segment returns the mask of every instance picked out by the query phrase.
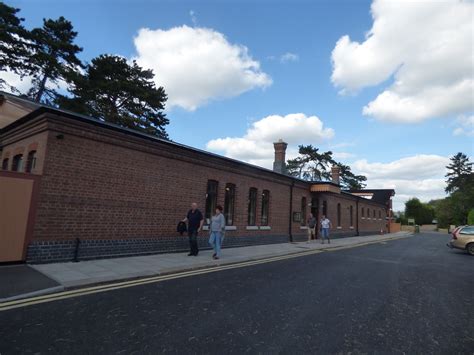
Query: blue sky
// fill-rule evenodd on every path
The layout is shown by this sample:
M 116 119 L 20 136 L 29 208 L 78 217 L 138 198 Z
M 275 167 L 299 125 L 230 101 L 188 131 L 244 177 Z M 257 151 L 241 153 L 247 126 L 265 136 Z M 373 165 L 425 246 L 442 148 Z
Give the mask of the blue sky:
M 208 97 L 193 108 L 175 105 L 166 111 L 170 121 L 168 131 L 172 140 L 266 166 L 271 162 L 268 151 L 262 144 L 270 145 L 272 134 L 254 132 L 247 135 L 253 124 L 269 116 L 282 116 L 301 113 L 310 125 L 318 121 L 307 119 L 316 115 L 323 127 L 314 128 L 314 140 L 309 136 L 302 136 L 301 143 L 308 143 L 338 152 L 341 160 L 369 177 L 369 187 L 396 187 L 400 192 L 396 202 L 401 209 L 403 200 L 412 195 L 418 195 L 423 199 L 442 197 L 442 180 L 446 158 L 461 150 L 473 157 L 472 104 L 472 64 L 459 62 L 457 57 L 426 53 L 439 44 L 444 33 L 452 30 L 459 39 L 442 50 L 455 53 L 462 43 L 472 52 L 472 27 L 462 13 L 472 14 L 472 2 L 463 9 L 454 1 L 445 0 L 444 8 L 425 6 L 409 6 L 402 12 L 383 1 L 294 1 L 38 1 L 5 1 L 10 5 L 20 8 L 27 28 L 40 26 L 43 18 L 67 17 L 79 33 L 77 43 L 85 49 L 80 56 L 85 62 L 102 53 L 118 54 L 130 58 L 137 57 L 141 65 L 166 54 L 149 42 L 166 38 L 172 41 L 186 31 L 190 37 L 184 45 L 208 38 L 196 34 L 202 28 L 206 35 L 222 35 L 224 40 L 217 43 L 226 48 L 247 48 L 247 56 L 259 66 L 245 69 L 252 71 L 249 83 L 226 83 L 226 74 L 233 81 L 239 73 L 231 73 L 232 69 L 215 70 L 224 82 L 208 88 L 203 77 L 181 83 L 170 74 L 154 70 L 159 85 L 162 74 L 171 85 L 189 86 L 189 91 L 211 91 Z M 263 149 L 258 160 L 227 148 L 224 144 L 246 143 L 250 136 L 259 141 L 254 143 Z M 434 31 L 423 34 L 415 32 L 419 22 L 412 19 L 424 19 L 426 27 L 438 28 L 437 13 L 452 17 L 438 37 Z M 363 115 L 363 108 L 385 91 L 399 95 L 403 100 L 394 102 L 383 96 L 371 113 Z M 145 27 L 154 31 L 141 51 L 134 40 Z M 200 70 L 213 72 L 213 68 L 201 68 L 206 62 L 194 59 L 197 67 L 187 66 L 181 70 L 192 75 Z M 241 86 L 223 98 L 215 92 L 232 85 Z M 335 63 L 331 59 L 339 40 L 347 34 L 349 43 L 339 43 Z M 377 20 L 388 25 L 382 28 L 377 27 L 368 35 Z M 269 120 L 259 128 L 271 130 L 273 126 Z M 294 151 L 298 142 L 296 137 L 289 143 Z M 224 142 L 208 144 L 220 138 L 232 138 Z M 459 87 L 459 95 L 453 98 L 448 96 Z M 161 58 L 156 67 L 168 68 Z M 241 51 L 234 59 L 245 60 Z M 341 69 L 340 75 L 334 76 L 336 66 Z M 429 167 L 419 173 L 420 165 Z M 257 82 L 257 73 L 265 83 Z M 434 60 L 425 62 L 425 55 Z M 468 29 L 462 29 L 463 20 Z M 444 99 L 450 102 L 437 104 Z

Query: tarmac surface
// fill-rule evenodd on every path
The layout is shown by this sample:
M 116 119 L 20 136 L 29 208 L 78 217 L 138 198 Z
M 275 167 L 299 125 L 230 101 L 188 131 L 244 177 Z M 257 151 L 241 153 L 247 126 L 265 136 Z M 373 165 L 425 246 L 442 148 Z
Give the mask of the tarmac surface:
M 0 311 L 0 351 L 1 355 L 24 353 L 115 354 L 150 353 L 208 353 L 212 354 L 235 353 L 417 353 L 472 354 L 474 347 L 474 258 L 461 251 L 448 249 L 445 245 L 449 238 L 446 234 L 424 233 L 417 236 L 347 249 L 330 251 L 262 264 L 153 283 L 7 310 Z
M 50 278 L 38 271 L 26 265 L 6 265 L 0 267 L 0 302 L 4 300 L 12 298 L 18 295 L 30 294 L 39 290 L 52 289 L 61 285 L 58 282 Z

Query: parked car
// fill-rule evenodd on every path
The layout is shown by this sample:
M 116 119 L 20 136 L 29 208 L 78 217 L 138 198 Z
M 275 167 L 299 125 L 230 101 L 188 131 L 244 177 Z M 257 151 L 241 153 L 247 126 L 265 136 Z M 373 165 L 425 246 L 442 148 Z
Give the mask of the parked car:
M 474 225 L 467 225 L 465 226 L 457 227 L 452 233 L 452 239 L 447 245 L 451 248 L 466 250 L 470 255 L 474 255 Z

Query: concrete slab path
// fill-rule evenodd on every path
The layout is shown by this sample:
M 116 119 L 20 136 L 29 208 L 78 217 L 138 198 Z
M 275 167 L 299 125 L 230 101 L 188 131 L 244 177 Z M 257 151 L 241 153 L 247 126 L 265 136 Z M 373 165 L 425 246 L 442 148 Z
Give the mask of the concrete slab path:
M 406 237 L 412 234 L 405 232 L 391 234 L 355 237 L 335 239 L 331 240 L 331 244 L 321 244 L 320 240 L 309 242 L 275 244 L 234 248 L 222 249 L 222 259 L 216 260 L 211 259 L 212 251 L 208 250 L 201 251 L 197 257 L 189 256 L 185 253 L 159 254 L 143 256 L 125 257 L 113 259 L 102 259 L 77 262 L 31 265 L 35 269 L 57 282 L 66 288 L 70 288 L 114 281 L 165 274 L 231 264 L 311 251 L 312 250 L 328 250 L 336 248 L 350 247 L 368 243 L 373 243 Z

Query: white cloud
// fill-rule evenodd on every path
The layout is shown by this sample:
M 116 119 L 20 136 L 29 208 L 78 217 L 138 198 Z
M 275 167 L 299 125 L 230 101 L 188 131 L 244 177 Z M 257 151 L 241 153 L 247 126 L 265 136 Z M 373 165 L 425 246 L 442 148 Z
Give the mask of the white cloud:
M 473 94 L 474 90 L 474 80 L 472 74 L 474 70 L 473 29 L 474 3 L 467 1 L 452 0 L 438 1 L 410 1 L 374 0 L 371 9 L 374 24 L 363 42 L 352 41 L 347 34 L 339 39 L 332 53 L 333 74 L 331 79 L 334 85 L 340 88 L 342 93 L 353 92 L 365 87 L 378 85 L 393 77 L 394 82 L 363 108 L 363 113 L 381 120 L 411 123 L 435 117 L 442 117 L 464 113 L 472 110 L 474 106 Z
M 192 28 L 184 25 L 166 30 L 153 30 L 145 28 L 140 30 L 134 41 L 137 52 L 136 61 L 144 68 L 153 69 L 157 85 L 163 86 L 168 95 L 167 108 L 179 106 L 187 110 L 194 110 L 212 100 L 233 97 L 255 88 L 265 88 L 272 84 L 271 78 L 260 69 L 260 63 L 250 57 L 246 46 L 229 43 L 224 35 L 212 29 L 204 28 Z
M 347 152 L 333 152 L 333 155 L 332 155 L 334 159 L 340 159 L 345 160 L 350 158 L 354 158 L 355 156 L 355 154 Z
M 464 135 L 470 137 L 474 137 L 474 115 L 470 115 L 472 116 L 461 116 L 457 118 L 455 123 L 459 126 L 453 130 L 453 135 L 456 136 L 460 136 Z
M 287 158 L 291 158 L 297 156 L 297 145 L 302 144 L 316 144 L 332 138 L 334 135 L 334 130 L 330 128 L 324 128 L 323 122 L 317 116 L 307 116 L 301 112 L 284 116 L 276 115 L 270 115 L 252 123 L 243 137 L 231 137 L 219 138 L 212 140 L 207 143 L 207 149 L 214 151 L 223 153 L 227 156 L 271 169 L 274 153 L 273 142 L 282 139 L 289 144 L 287 152 Z
M 449 163 L 449 158 L 437 155 L 418 155 L 404 158 L 387 163 L 382 163 L 376 162 L 370 163 L 366 160 L 358 160 L 351 165 L 355 173 L 365 175 L 368 179 L 368 188 L 390 188 L 395 189 L 396 194 L 394 198 L 394 210 L 403 210 L 405 201 L 413 197 L 417 197 L 422 201 L 427 202 L 432 199 L 445 197 L 445 181 L 446 167 Z
M 191 20 L 191 21 L 195 27 L 197 24 L 197 16 L 194 10 L 190 10 L 189 13 Z
M 12 86 L 22 93 L 26 93 L 29 89 L 31 86 L 31 79 L 30 77 L 26 77 L 22 78 L 17 74 L 13 72 L 9 71 L 0 71 L 0 79 L 3 79 L 8 85 Z M 14 92 L 10 87 L 4 87 L 0 89 L 2 90 L 16 94 L 18 92 Z
M 299 60 L 299 55 L 294 53 L 288 52 L 280 56 L 280 61 L 281 63 L 296 62 Z

